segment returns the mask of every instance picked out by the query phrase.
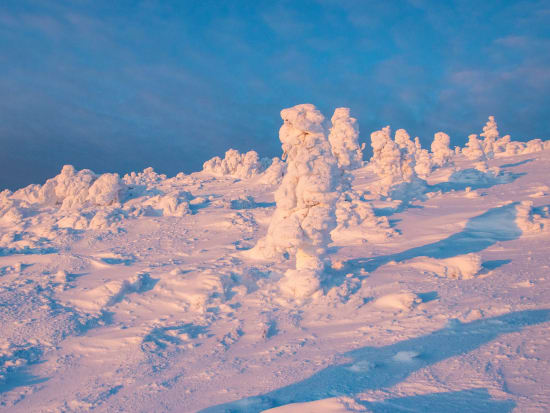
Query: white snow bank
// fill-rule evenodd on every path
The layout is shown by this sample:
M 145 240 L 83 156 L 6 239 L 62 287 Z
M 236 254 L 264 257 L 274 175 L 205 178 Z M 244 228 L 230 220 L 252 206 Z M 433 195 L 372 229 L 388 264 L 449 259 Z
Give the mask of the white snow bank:
M 242 154 L 234 149 L 229 149 L 225 154 L 224 160 L 217 156 L 207 161 L 203 165 L 203 171 L 216 176 L 229 176 L 242 179 L 249 178 L 259 174 L 268 168 L 271 163 L 271 160 L 267 158 L 260 159 L 258 155 L 255 151 L 251 151 Z
M 441 277 L 445 277 L 459 279 L 469 279 L 474 277 L 481 270 L 482 258 L 477 254 L 472 253 L 464 255 L 459 255 L 454 257 L 443 259 L 438 259 L 426 257 L 420 257 L 407 261 L 406 265 L 419 269 L 419 270 L 429 272 Z
M 387 294 L 376 299 L 373 303 L 376 307 L 384 309 L 394 310 L 398 310 L 407 311 L 412 309 L 415 305 L 420 303 L 421 299 L 415 294 L 411 292 L 404 292 L 400 293 Z

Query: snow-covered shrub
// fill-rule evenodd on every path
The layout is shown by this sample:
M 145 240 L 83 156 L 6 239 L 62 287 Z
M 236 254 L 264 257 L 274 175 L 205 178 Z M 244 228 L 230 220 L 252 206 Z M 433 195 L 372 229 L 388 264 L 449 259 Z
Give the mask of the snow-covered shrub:
M 86 201 L 92 204 L 101 206 L 106 205 L 111 205 L 119 202 L 120 200 L 119 196 L 123 188 L 119 175 L 111 173 L 105 173 L 97 178 L 88 190 L 88 195 Z
M 336 157 L 339 167 L 345 170 L 351 170 L 356 169 L 362 166 L 362 149 L 358 143 L 359 131 L 359 127 L 355 118 L 350 117 L 350 108 L 336 108 L 331 120 L 332 124 L 328 138 L 331 146 L 333 155 Z
M 285 254 L 296 254 L 296 270 L 288 270 L 280 286 L 284 292 L 295 297 L 308 296 L 319 288 L 318 274 L 323 269 L 323 258 L 330 239 L 330 231 L 336 227 L 335 203 L 339 195 L 337 191 L 341 174 L 331 150 L 326 131 L 323 125 L 324 116 L 311 104 L 302 104 L 280 111 L 284 123 L 278 133 L 287 162 L 287 170 L 280 186 L 275 193 L 276 208 L 266 236 L 259 241 L 249 254 L 259 258 L 273 258 Z
M 46 181 L 44 185 L 32 185 L 17 191 L 13 194 L 13 198 L 24 202 L 29 205 L 36 204 L 44 206 L 53 206 L 58 207 L 63 210 L 86 207 L 101 206 L 109 206 L 120 202 L 121 195 L 125 188 L 118 175 L 109 173 L 98 176 L 91 171 L 86 169 L 76 171 L 74 167 L 70 165 L 65 165 L 62 169 L 60 174 Z
M 510 135 L 506 135 L 502 137 L 497 139 L 494 145 L 494 153 L 502 153 L 506 152 L 507 145 L 510 143 L 511 139 L 510 140 Z
M 511 141 L 508 144 L 507 142 L 505 154 L 507 156 L 512 156 L 520 154 L 522 154 L 525 148 L 525 144 L 523 142 Z
M 485 153 L 483 147 L 482 141 L 479 140 L 477 134 L 470 134 L 468 137 L 468 141 L 465 146 L 462 150 L 462 152 L 469 160 L 476 161 L 486 161 Z
M 523 152 L 525 154 L 537 152 L 544 150 L 544 142 L 540 139 L 534 139 L 527 142 L 525 148 Z
M 218 176 L 230 176 L 243 179 L 252 177 L 264 171 L 270 164 L 271 160 L 267 158 L 260 159 L 258 155 L 255 151 L 251 151 L 242 154 L 234 149 L 229 149 L 225 154 L 224 160 L 219 157 L 215 157 L 207 161 L 203 165 L 203 171 Z
M 432 158 L 433 164 L 439 167 L 447 166 L 451 164 L 454 155 L 454 151 L 450 149 L 449 145 L 450 143 L 450 136 L 443 132 L 438 132 L 434 134 L 434 139 L 431 145 Z
M 156 173 L 152 167 L 148 167 L 141 172 L 132 172 L 124 176 L 122 180 L 127 185 L 142 185 L 147 186 L 156 184 L 168 178 L 165 174 L 160 174 Z

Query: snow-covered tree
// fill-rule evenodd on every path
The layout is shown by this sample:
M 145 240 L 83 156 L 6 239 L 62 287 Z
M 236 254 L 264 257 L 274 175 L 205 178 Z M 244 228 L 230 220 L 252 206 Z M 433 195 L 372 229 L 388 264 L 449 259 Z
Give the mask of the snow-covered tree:
M 434 139 L 431 145 L 432 158 L 433 164 L 442 167 L 446 166 L 452 163 L 452 160 L 454 155 L 454 151 L 450 149 L 449 145 L 450 143 L 450 136 L 443 132 L 438 132 L 434 134 Z
M 331 120 L 332 124 L 328 138 L 331 146 L 333 155 L 336 157 L 339 167 L 345 170 L 351 170 L 356 169 L 362 166 L 362 149 L 358 142 L 359 134 L 359 127 L 355 118 L 350 117 L 350 108 L 336 108 Z
M 495 147 L 496 142 L 499 137 L 499 133 L 497 125 L 494 116 L 489 116 L 488 121 L 483 128 L 483 132 L 479 135 L 484 137 L 483 143 L 483 147 L 485 154 L 488 159 L 492 159 L 494 157 Z
M 469 159 L 477 162 L 476 168 L 483 172 L 487 170 L 487 158 L 484 151 L 482 141 L 479 140 L 476 134 L 471 134 L 468 141 L 465 146 L 462 150 L 462 153 Z
M 271 162 L 269 159 L 265 158 L 260 159 L 256 151 L 251 151 L 242 154 L 234 149 L 229 149 L 225 154 L 224 160 L 217 156 L 207 161 L 203 164 L 203 171 L 219 176 L 230 176 L 238 178 L 249 178 L 262 172 L 269 166 Z
M 282 290 L 290 296 L 303 297 L 310 295 L 319 288 L 319 275 L 324 265 L 323 259 L 330 239 L 330 231 L 336 227 L 335 204 L 338 199 L 341 173 L 331 149 L 326 130 L 323 125 L 324 116 L 312 104 L 302 104 L 281 111 L 281 116 L 284 122 L 280 130 L 279 135 L 287 165 L 287 170 L 280 186 L 275 193 L 276 208 L 266 236 L 259 241 L 249 254 L 261 258 L 274 258 L 285 253 L 296 255 L 296 269 L 287 271 L 281 283 Z

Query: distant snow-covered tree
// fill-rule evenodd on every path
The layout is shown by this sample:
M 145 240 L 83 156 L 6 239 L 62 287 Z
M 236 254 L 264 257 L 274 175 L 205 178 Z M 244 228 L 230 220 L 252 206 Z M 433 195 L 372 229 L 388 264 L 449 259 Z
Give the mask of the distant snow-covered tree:
M 332 126 L 328 137 L 331 147 L 333 155 L 336 157 L 339 167 L 345 170 L 351 170 L 356 169 L 362 166 L 362 149 L 358 142 L 359 134 L 359 127 L 356 119 L 350 116 L 350 108 L 336 108 L 332 118 Z

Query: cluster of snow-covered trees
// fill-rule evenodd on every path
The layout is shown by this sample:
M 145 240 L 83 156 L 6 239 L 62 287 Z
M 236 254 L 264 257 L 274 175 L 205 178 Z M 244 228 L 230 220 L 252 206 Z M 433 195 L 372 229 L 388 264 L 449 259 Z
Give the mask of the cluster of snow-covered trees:
M 0 223 L 18 225 L 25 220 L 51 228 L 96 229 L 108 228 L 118 220 L 143 215 L 183 216 L 191 213 L 193 206 L 211 202 L 211 206 L 231 204 L 225 201 L 195 197 L 187 190 L 188 184 L 215 177 L 228 177 L 238 179 L 254 179 L 257 184 L 278 185 L 275 195 L 276 208 L 266 234 L 247 254 L 251 257 L 272 260 L 291 256 L 296 258 L 296 268 L 287 272 L 281 282 L 281 288 L 291 296 L 304 297 L 317 291 L 331 237 L 349 240 L 353 234 L 367 240 L 396 236 L 386 217 L 377 217 L 369 200 L 352 188 L 353 171 L 360 168 L 378 177 L 370 187 L 370 195 L 384 199 L 402 199 L 425 193 L 426 181 L 435 169 L 451 167 L 460 159 L 473 161 L 478 173 L 489 175 L 488 161 L 494 158 L 536 152 L 550 147 L 550 141 L 535 139 L 525 143 L 511 141 L 509 134 L 501 137 L 494 117 L 490 116 L 480 135 L 470 135 L 466 147 L 450 149 L 450 136 L 443 132 L 435 133 L 430 150 L 422 148 L 418 137 L 412 139 L 405 129 L 397 129 L 393 135 L 389 125 L 370 134 L 372 156 L 367 164 L 363 160 L 363 148 L 359 143 L 359 125 L 348 108 L 337 108 L 329 122 L 312 104 L 302 104 L 280 111 L 283 122 L 279 134 L 283 153 L 281 158 L 260 158 L 254 150 L 242 154 L 233 149 L 227 151 L 224 158 L 215 157 L 205 162 L 201 173 L 189 175 L 179 174 L 173 178 L 155 173 L 152 168 L 120 178 L 116 173 L 98 175 L 87 169 L 78 171 L 70 165 L 64 166 L 60 174 L 41 185 L 31 185 L 13 193 L 7 190 L 0 192 Z M 525 207 L 524 224 L 529 223 L 529 211 Z M 185 192 L 179 189 L 187 184 Z M 37 211 L 48 212 L 41 216 Z

